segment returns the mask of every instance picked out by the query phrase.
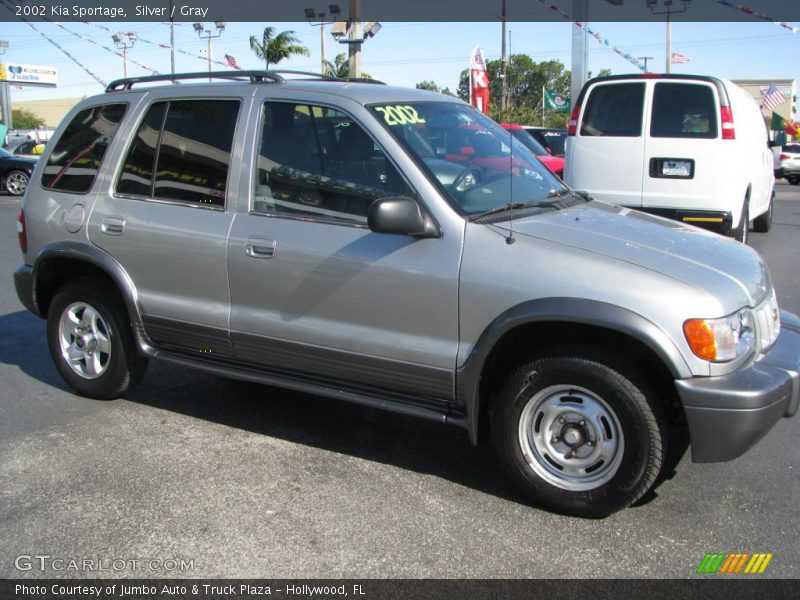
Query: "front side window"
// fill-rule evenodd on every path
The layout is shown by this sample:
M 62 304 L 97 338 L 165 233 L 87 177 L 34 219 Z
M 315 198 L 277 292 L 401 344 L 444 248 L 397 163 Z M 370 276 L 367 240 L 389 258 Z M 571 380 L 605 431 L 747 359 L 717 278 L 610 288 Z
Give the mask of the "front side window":
M 712 139 L 717 137 L 717 108 L 712 88 L 707 85 L 665 82 L 660 82 L 655 85 L 651 125 L 651 136 L 671 138 L 705 138 Z
M 108 148 L 116 133 L 127 108 L 127 104 L 120 103 L 96 106 L 80 111 L 71 121 L 57 142 L 49 157 L 42 176 L 42 187 L 68 192 L 85 193 L 91 189 Z
M 568 190 L 536 157 L 531 151 L 510 132 L 470 106 L 456 102 L 413 102 L 370 106 L 374 115 L 421 166 L 426 173 L 445 193 L 451 204 L 461 213 L 472 216 L 515 203 L 529 203 L 544 206 L 545 200 Z
M 639 137 L 642 133 L 642 126 L 645 82 L 638 83 L 621 83 L 598 85 L 591 90 L 583 116 L 580 133 L 581 136 L 603 137 Z
M 369 208 L 375 199 L 392 196 L 413 196 L 413 192 L 381 149 L 358 123 L 348 115 L 333 108 L 303 104 L 280 102 L 266 102 L 263 108 L 262 133 L 257 162 L 253 212 L 258 213 L 345 224 L 366 225 Z
M 238 100 L 174 100 L 153 104 L 149 109 L 128 151 L 115 191 L 120 194 L 146 197 L 202 206 L 224 207 L 231 151 L 240 104 Z

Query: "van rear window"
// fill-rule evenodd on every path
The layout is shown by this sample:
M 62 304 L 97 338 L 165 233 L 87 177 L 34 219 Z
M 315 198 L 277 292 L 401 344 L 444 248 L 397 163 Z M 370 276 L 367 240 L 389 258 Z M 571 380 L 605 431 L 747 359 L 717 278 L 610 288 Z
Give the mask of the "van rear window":
M 689 138 L 712 139 L 717 137 L 717 109 L 712 88 L 706 85 L 665 82 L 658 82 L 655 87 L 650 133 L 651 137 L 676 138 Z
M 86 193 L 91 189 L 106 152 L 115 135 L 127 108 L 127 104 L 120 103 L 95 106 L 81 111 L 72 119 L 50 154 L 42 176 L 42 187 L 76 193 Z
M 596 86 L 591 92 L 584 114 L 580 132 L 581 136 L 618 137 L 641 137 L 645 83 L 636 83 L 608 84 Z

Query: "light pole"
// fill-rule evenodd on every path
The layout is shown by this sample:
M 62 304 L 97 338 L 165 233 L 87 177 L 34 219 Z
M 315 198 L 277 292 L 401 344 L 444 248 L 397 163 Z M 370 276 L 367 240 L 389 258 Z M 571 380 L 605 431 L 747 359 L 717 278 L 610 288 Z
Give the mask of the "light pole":
M 324 76 L 326 69 L 326 58 L 325 35 L 326 13 L 322 12 L 317 12 L 315 8 L 306 8 L 304 12 L 306 17 L 310 21 L 317 18 L 320 22 L 309 22 L 310 25 L 320 27 L 321 67 L 321 72 Z M 341 12 L 339 5 L 335 4 L 331 4 L 329 7 L 329 15 L 335 19 Z
M 654 15 L 666 15 L 666 64 L 665 73 L 671 73 L 672 45 L 671 41 L 672 33 L 672 24 L 671 15 L 674 14 L 685 12 L 691 3 L 691 0 L 678 0 L 683 4 L 680 9 L 675 9 L 675 0 L 661 0 L 664 7 L 663 9 L 657 9 L 659 3 L 658 0 L 646 0 L 646 5 Z
M 8 130 L 12 129 L 13 123 L 10 98 L 10 84 L 4 81 L 0 81 L 0 112 L 3 119 L 0 119 L 0 123 L 6 125 Z M 0 40 L 0 55 L 5 54 L 9 46 L 9 42 L 6 40 Z M 0 146 L 4 142 L 3 137 L 0 135 Z
M 126 33 L 120 33 L 112 35 L 112 39 L 118 49 L 122 50 L 123 56 L 124 77 L 128 78 L 127 59 L 127 50 L 133 47 L 137 38 L 137 34 L 132 32 L 128 32 Z
M 225 29 L 225 23 L 221 21 L 217 21 L 214 23 L 217 33 L 213 33 L 210 29 L 205 29 L 204 24 L 200 22 L 194 22 L 193 27 L 200 39 L 207 38 L 207 56 L 208 60 L 209 82 L 213 79 L 211 78 L 212 64 L 212 49 L 211 40 L 221 36 Z
M 651 60 L 655 57 L 644 56 L 642 57 L 637 57 L 638 60 L 643 61 L 644 61 L 644 71 L 647 72 L 647 64 L 648 60 Z

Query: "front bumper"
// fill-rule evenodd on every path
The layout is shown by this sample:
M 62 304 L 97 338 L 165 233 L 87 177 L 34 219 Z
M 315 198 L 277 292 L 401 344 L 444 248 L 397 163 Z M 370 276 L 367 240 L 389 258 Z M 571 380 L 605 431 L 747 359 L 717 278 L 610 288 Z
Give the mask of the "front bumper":
M 762 439 L 781 417 L 791 418 L 797 411 L 800 392 L 800 319 L 795 315 L 781 311 L 781 333 L 772 348 L 747 367 L 722 377 L 701 377 L 675 381 L 688 423 L 694 462 L 715 462 L 731 460 L 740 456 Z

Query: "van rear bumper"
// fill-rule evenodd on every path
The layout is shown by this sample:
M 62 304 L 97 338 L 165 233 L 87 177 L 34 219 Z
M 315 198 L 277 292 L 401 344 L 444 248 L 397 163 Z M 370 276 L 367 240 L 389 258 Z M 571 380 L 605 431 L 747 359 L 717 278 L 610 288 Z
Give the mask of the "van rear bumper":
M 702 211 L 681 209 L 637 207 L 640 211 L 674 220 L 696 226 L 718 233 L 730 236 L 733 227 L 732 218 L 731 212 L 710 211 Z
M 688 424 L 694 462 L 714 462 L 731 460 L 743 454 L 760 440 L 782 418 L 792 417 L 797 411 L 800 392 L 800 321 L 795 315 L 781 311 L 782 329 L 777 341 L 770 349 L 749 366 L 722 377 L 698 377 L 675 381 Z

